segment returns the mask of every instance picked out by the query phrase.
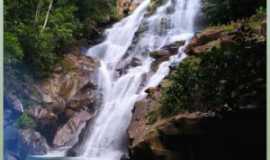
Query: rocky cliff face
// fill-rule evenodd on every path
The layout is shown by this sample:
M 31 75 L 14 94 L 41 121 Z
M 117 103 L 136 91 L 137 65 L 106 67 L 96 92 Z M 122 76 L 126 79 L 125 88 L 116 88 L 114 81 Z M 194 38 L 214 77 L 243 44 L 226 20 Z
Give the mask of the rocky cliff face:
M 129 142 L 129 148 L 131 159 L 138 160 L 144 159 L 151 160 L 178 160 L 183 159 L 187 160 L 216 159 L 251 159 L 265 159 L 265 106 L 253 106 L 241 107 L 237 109 L 232 109 L 223 107 L 206 111 L 182 111 L 166 118 L 162 117 L 158 111 L 161 106 L 162 93 L 171 83 L 171 79 L 166 79 L 156 88 L 147 89 L 148 96 L 144 99 L 136 103 L 133 112 L 133 118 L 128 130 Z M 265 43 L 265 22 L 261 21 L 258 23 L 252 23 L 252 32 L 245 27 L 247 23 L 237 22 L 227 26 L 209 27 L 205 29 L 194 37 L 186 49 L 186 53 L 194 56 L 206 53 L 213 48 L 219 48 L 220 46 L 238 43 L 244 38 L 249 37 Z M 162 51 L 158 51 L 152 54 L 155 59 L 159 62 L 161 55 L 170 55 L 173 51 L 167 50 L 166 52 Z M 171 75 L 175 72 L 172 67 Z
M 14 87 L 7 95 L 5 109 L 6 117 L 5 132 L 16 132 L 20 139 L 26 139 L 19 145 L 27 144 L 28 151 L 23 154 L 31 153 L 44 154 L 52 147 L 57 147 L 72 143 L 74 142 L 81 130 L 89 120 L 93 118 L 96 110 L 95 105 L 97 103 L 98 93 L 96 93 L 96 77 L 95 73 L 98 66 L 98 62 L 88 57 L 79 54 L 79 50 L 74 50 L 73 53 L 66 55 L 62 61 L 56 66 L 54 71 L 50 77 L 44 80 L 37 81 L 34 83 L 25 82 L 19 85 L 24 87 Z M 12 143 L 13 140 L 5 139 L 6 144 Z M 21 129 L 17 130 L 14 126 L 18 125 L 18 121 Z M 30 120 L 32 120 L 35 125 L 29 126 Z M 21 118 L 21 115 L 28 118 Z
M 151 160 L 172 160 L 187 159 L 185 160 L 216 159 L 239 159 L 244 157 L 246 159 L 252 159 L 260 157 L 261 159 L 265 158 L 264 154 L 265 138 L 265 109 L 255 108 L 232 111 L 224 109 L 218 112 L 181 112 L 174 116 L 163 119 L 153 119 L 158 115 L 154 115 L 154 111 L 160 107 L 159 99 L 161 98 L 161 92 L 168 84 L 167 79 L 157 88 L 148 90 L 149 96 L 143 100 L 136 103 L 133 113 L 133 118 L 128 130 L 129 142 L 129 148 L 131 159 L 138 160 L 144 159 Z
M 212 160 L 217 159 L 231 159 L 235 160 L 243 158 L 250 160 L 256 158 L 265 159 L 265 118 L 265 110 L 248 109 L 235 112 L 205 113 L 198 112 L 188 113 L 180 113 L 177 115 L 167 119 L 161 120 L 154 124 L 147 124 L 148 120 L 143 117 L 142 110 L 146 110 L 145 106 L 136 106 L 134 118 L 129 129 L 130 147 L 129 145 L 131 159 L 138 160 L 144 159 L 153 160 L 177 160 L 181 159 L 192 160 L 208 159 Z

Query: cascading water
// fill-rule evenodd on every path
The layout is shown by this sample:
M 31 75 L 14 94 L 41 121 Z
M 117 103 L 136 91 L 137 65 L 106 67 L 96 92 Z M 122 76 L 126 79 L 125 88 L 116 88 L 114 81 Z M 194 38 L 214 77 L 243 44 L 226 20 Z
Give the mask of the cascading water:
M 177 55 L 171 56 L 169 61 L 166 61 L 160 64 L 156 72 L 151 71 L 151 65 L 154 59 L 149 56 L 149 52 L 157 50 L 167 45 L 177 41 L 187 41 L 193 36 L 194 30 L 194 20 L 200 8 L 200 0 L 168 0 L 165 4 L 158 8 L 154 14 L 150 16 L 145 16 L 151 0 L 145 0 L 131 15 L 125 18 L 106 31 L 106 37 L 105 41 L 89 49 L 87 55 L 91 57 L 99 59 L 100 65 L 98 75 L 99 88 L 102 94 L 102 103 L 97 117 L 89 129 L 86 139 L 80 146 L 79 159 L 86 159 L 90 160 L 94 159 L 103 160 L 120 160 L 125 151 L 126 146 L 125 144 L 126 132 L 132 116 L 132 109 L 136 101 L 146 95 L 144 91 L 148 88 L 157 86 L 161 81 L 169 72 L 169 65 L 180 62 L 186 56 L 183 52 L 184 46 L 180 47 Z M 139 62 L 135 65 L 130 65 L 134 59 Z

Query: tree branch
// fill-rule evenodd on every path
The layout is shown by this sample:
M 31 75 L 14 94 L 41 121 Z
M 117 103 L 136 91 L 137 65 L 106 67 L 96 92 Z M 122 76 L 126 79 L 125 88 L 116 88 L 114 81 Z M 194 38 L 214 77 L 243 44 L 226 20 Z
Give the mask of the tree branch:
M 49 6 L 48 10 L 47 11 L 45 20 L 43 26 L 41 30 L 42 33 L 43 31 L 46 27 L 48 20 L 51 9 L 53 4 L 53 0 L 51 0 Z

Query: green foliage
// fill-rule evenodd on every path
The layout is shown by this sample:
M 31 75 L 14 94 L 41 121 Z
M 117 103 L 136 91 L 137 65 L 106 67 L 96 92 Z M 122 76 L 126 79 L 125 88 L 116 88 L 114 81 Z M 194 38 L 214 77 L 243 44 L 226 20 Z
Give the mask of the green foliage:
M 166 88 L 162 94 L 162 101 L 161 114 L 164 115 L 170 115 L 178 112 L 181 111 L 187 110 L 190 103 L 191 103 L 192 99 L 190 99 L 191 94 L 194 94 L 193 90 L 198 90 L 198 88 L 195 84 L 196 79 L 197 77 L 197 73 L 200 61 L 200 59 L 195 57 L 190 57 L 185 60 L 177 67 L 177 71 L 174 75 L 169 78 L 171 79 L 172 83 L 169 88 Z M 190 87 L 194 85 L 194 88 Z
M 107 22 L 109 18 L 115 17 L 117 16 L 116 7 L 116 1 L 110 0 L 81 0 L 76 2 L 79 9 L 77 13 L 77 14 L 81 21 L 90 20 L 96 23 L 102 23 Z
M 204 12 L 209 23 L 214 24 L 220 24 L 227 23 L 231 21 L 236 20 L 240 18 L 248 17 L 255 13 L 258 7 L 262 6 L 262 8 L 266 8 L 266 1 L 264 0 L 260 1 L 248 0 L 203 0 L 203 12 Z
M 5 32 L 4 35 L 4 48 L 5 56 L 4 60 L 5 65 L 7 65 L 17 63 L 23 58 L 23 52 L 20 43 L 18 41 L 17 37 L 13 34 L 9 32 Z
M 151 111 L 153 112 L 148 113 L 146 119 L 147 117 L 147 122 L 148 124 L 152 124 L 157 121 L 158 117 L 158 113 L 155 111 Z
M 99 31 L 99 26 L 101 26 L 105 25 L 110 22 L 114 21 L 118 19 L 116 8 L 116 0 L 79 0 L 75 3 L 78 7 L 78 11 L 77 9 L 76 16 L 80 21 L 83 25 L 80 32 L 80 37 L 85 37 L 83 38 L 91 39 L 95 38 L 100 34 Z
M 256 12 L 256 16 L 259 18 L 263 18 L 266 17 L 266 7 L 262 7 L 262 6 L 258 8 L 257 8 Z
M 74 42 L 76 38 L 83 38 L 78 35 L 84 35 L 91 38 L 87 33 L 92 33 L 95 28 L 99 23 L 104 23 L 108 21 L 113 17 L 116 17 L 115 7 L 116 8 L 115 0 L 102 1 L 98 0 L 27 0 L 29 1 L 21 0 L 12 0 L 14 1 L 5 0 L 4 3 L 5 7 L 4 11 L 5 21 L 4 25 L 5 29 L 5 64 L 11 64 L 16 66 L 18 64 L 26 64 L 35 77 L 41 77 L 48 76 L 56 62 L 62 57 L 64 50 Z M 94 23 L 94 27 L 88 27 L 93 25 Z M 78 33 L 83 31 L 83 34 Z
M 22 129 L 29 128 L 34 128 L 36 127 L 36 123 L 35 122 L 30 116 L 25 113 L 24 113 L 18 118 L 20 119 L 18 119 L 16 124 L 18 128 L 24 128 Z
M 203 53 L 198 56 L 192 56 L 183 61 L 177 68 L 176 73 L 171 76 L 172 85 L 162 93 L 162 105 L 160 109 L 161 115 L 164 117 L 172 115 L 182 111 L 205 111 L 212 110 L 214 111 L 224 107 L 235 109 L 247 106 L 265 106 L 266 102 L 265 101 L 266 97 L 265 93 L 266 77 L 266 44 L 250 37 L 246 37 L 245 35 L 239 35 L 238 44 L 234 44 L 223 46 L 219 48 L 215 48 L 206 53 Z
M 65 47 L 70 44 L 73 38 L 73 33 L 76 31 L 78 22 L 74 15 L 77 8 L 74 4 L 74 2 L 70 2 L 63 0 L 57 1 L 53 1 L 52 5 L 52 9 L 48 12 L 51 0 L 43 0 L 45 1 L 35 0 L 28 1 L 16 0 L 12 1 L 4 0 L 5 8 L 5 12 L 4 10 L 5 20 L 5 62 L 10 65 L 10 62 L 27 64 L 36 77 L 47 76 L 60 56 L 57 53 L 60 49 Z M 49 13 L 47 25 L 45 22 L 47 13 Z

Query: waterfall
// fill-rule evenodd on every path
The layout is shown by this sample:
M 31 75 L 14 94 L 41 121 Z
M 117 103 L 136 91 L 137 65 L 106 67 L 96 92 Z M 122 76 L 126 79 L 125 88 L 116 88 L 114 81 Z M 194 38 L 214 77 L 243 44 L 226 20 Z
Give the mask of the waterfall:
M 160 64 L 156 72 L 151 70 L 151 65 L 155 60 L 149 56 L 149 52 L 157 50 L 167 45 L 177 41 L 187 41 L 193 36 L 194 30 L 194 20 L 200 8 L 200 0 L 167 0 L 162 6 L 158 7 L 154 14 L 150 15 L 146 15 L 148 6 L 150 5 L 150 0 L 145 0 L 132 14 L 118 22 L 105 32 L 106 38 L 103 42 L 89 49 L 86 55 L 100 60 L 100 66 L 98 70 L 98 88 L 102 95 L 102 102 L 99 113 L 89 129 L 88 134 L 83 143 L 80 145 L 81 151 L 78 159 L 97 160 L 120 160 L 126 149 L 126 144 L 127 129 L 132 116 L 132 110 L 136 101 L 146 96 L 145 90 L 150 87 L 156 87 L 169 72 L 170 65 L 180 62 L 185 56 L 183 50 L 185 45 L 180 47 L 177 55 L 171 56 L 169 60 Z M 135 58 L 139 62 L 135 65 L 130 65 Z

